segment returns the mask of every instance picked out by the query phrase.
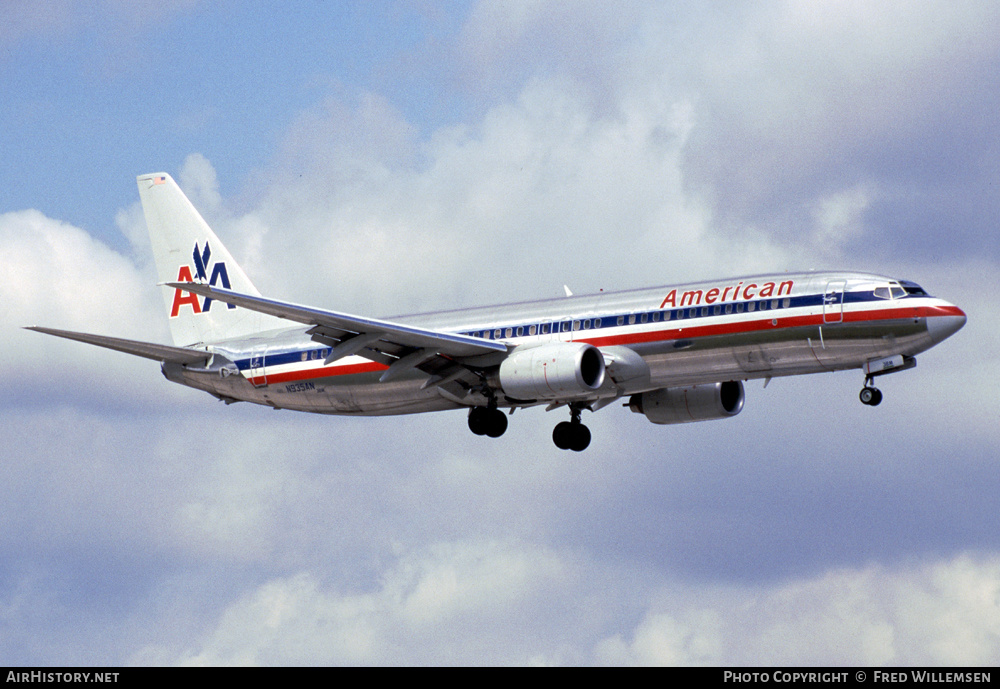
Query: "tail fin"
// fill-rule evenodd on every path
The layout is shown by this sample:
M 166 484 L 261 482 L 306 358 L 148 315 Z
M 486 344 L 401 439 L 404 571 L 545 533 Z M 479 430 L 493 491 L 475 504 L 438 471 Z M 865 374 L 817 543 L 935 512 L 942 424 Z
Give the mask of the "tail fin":
M 137 184 L 151 241 L 160 282 L 203 282 L 253 296 L 260 294 L 225 247 L 170 176 L 165 173 L 139 175 Z M 290 325 L 284 321 L 206 298 L 178 289 L 164 287 L 164 296 L 173 342 L 179 346 L 187 346 L 247 336 L 265 330 Z

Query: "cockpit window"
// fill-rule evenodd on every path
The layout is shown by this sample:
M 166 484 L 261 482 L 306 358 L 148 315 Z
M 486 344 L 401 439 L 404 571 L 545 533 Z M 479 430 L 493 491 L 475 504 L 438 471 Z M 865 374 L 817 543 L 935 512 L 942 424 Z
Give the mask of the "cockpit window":
M 919 285 L 913 282 L 907 281 L 900 281 L 900 284 L 905 291 L 906 294 L 912 296 L 929 296 L 929 294 Z
M 899 299 L 907 296 L 908 292 L 899 283 L 892 281 L 885 285 L 878 286 L 874 290 L 874 297 L 882 299 Z

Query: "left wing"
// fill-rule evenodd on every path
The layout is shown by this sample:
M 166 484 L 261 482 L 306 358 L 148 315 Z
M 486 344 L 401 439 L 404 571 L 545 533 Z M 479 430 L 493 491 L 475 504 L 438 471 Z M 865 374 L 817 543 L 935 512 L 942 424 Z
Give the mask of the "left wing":
M 488 355 L 507 355 L 508 346 L 500 342 L 453 333 L 446 333 L 393 322 L 314 308 L 236 292 L 199 283 L 167 283 L 167 286 L 314 327 L 308 331 L 314 340 L 331 346 L 331 351 L 324 362 L 328 364 L 350 355 L 357 355 L 390 366 L 380 380 L 389 380 L 412 368 L 419 368 L 433 376 L 427 384 L 442 383 L 465 370 L 460 364 L 475 365 L 472 360 Z

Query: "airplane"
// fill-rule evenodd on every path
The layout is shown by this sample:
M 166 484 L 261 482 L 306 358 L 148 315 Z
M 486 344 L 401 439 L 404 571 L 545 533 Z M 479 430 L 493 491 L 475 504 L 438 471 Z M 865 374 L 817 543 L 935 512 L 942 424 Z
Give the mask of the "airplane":
M 917 355 L 962 329 L 967 315 L 957 306 L 932 296 L 914 282 L 858 272 L 816 272 L 751 276 L 627 291 L 565 296 L 553 299 L 377 319 L 264 298 L 172 178 L 164 172 L 137 176 L 137 181 L 168 317 L 173 346 L 36 326 L 29 329 L 158 361 L 167 380 L 208 392 L 228 404 L 245 401 L 276 408 L 335 415 L 394 415 L 465 408 L 469 430 L 478 435 L 499 438 L 508 428 L 508 415 L 523 407 L 567 408 L 571 419 L 556 424 L 552 436 L 557 448 L 579 452 L 590 446 L 591 432 L 581 421 L 583 411 L 594 412 L 619 400 L 652 423 L 665 425 L 734 417 L 744 408 L 744 381 L 813 373 L 857 369 L 865 373 L 860 402 L 875 407 L 883 400 L 875 378 L 915 367 Z

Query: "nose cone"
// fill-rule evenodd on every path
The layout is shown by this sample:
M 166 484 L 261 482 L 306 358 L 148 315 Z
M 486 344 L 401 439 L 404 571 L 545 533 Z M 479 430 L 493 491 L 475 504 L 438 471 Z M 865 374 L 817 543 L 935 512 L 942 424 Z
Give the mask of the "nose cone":
M 959 308 L 954 306 L 950 306 L 941 310 L 940 315 L 936 315 L 927 319 L 927 324 L 928 332 L 935 344 L 939 343 L 954 334 L 964 326 L 967 320 L 967 315 Z

